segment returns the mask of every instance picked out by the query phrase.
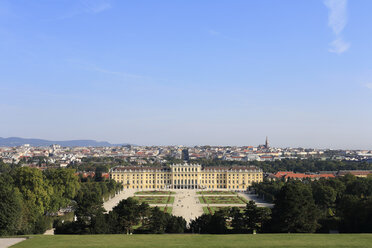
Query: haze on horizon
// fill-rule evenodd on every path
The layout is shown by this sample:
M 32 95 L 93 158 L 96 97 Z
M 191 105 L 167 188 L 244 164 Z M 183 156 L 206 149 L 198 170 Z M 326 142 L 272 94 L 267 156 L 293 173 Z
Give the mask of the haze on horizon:
M 372 149 L 372 49 L 372 17 L 370 13 L 372 1 L 322 0 L 308 1 L 242 0 L 170 1 L 67 0 L 47 1 L 4 0 L 0 5 L 0 137 L 17 137 L 56 140 L 86 139 L 143 145 L 259 145 L 268 135 L 272 146 L 359 149 Z

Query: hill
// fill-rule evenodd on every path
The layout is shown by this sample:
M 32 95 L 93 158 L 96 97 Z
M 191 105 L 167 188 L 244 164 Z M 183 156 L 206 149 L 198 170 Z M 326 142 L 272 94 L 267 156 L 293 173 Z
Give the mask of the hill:
M 88 147 L 89 146 L 93 147 L 108 146 L 115 146 L 130 145 L 125 143 L 123 144 L 112 144 L 108 142 L 104 141 L 86 140 L 77 140 L 57 141 L 53 141 L 41 139 L 12 137 L 6 138 L 4 138 L 0 137 L 0 146 L 7 146 L 11 147 L 24 145 L 25 144 L 29 144 L 32 146 L 49 146 L 55 144 L 60 145 L 65 147 L 84 146 Z

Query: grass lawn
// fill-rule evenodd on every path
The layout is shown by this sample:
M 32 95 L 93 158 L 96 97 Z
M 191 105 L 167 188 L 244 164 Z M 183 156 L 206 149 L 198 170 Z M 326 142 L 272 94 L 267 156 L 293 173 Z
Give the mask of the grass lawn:
M 171 191 L 157 191 L 153 190 L 155 191 L 143 191 L 135 192 L 135 195 L 164 195 L 175 194 L 175 192 Z
M 233 195 L 237 193 L 230 191 L 215 191 L 209 190 L 211 191 L 200 191 L 196 192 L 197 194 L 208 195 Z
M 175 197 L 171 196 L 169 196 L 168 199 L 167 204 L 173 204 L 174 202 Z
M 149 204 L 170 204 L 174 202 L 174 197 L 172 196 L 134 196 L 136 197 L 132 197 L 140 202 L 145 202 Z
M 230 207 L 203 207 L 203 212 L 207 214 L 212 213 L 210 214 L 214 214 L 217 211 L 224 209 L 226 209 L 226 208 L 230 210 L 232 208 Z M 241 213 L 242 212 L 243 212 L 245 208 L 246 207 L 238 207 Z
M 246 202 L 247 201 L 243 198 L 236 196 L 200 196 L 199 199 L 200 203 L 205 204 L 245 204 Z
M 190 234 L 152 235 L 128 235 L 120 234 L 118 235 L 56 235 L 52 236 L 44 235 L 37 235 L 14 246 L 16 248 L 34 248 L 47 248 L 51 247 L 55 248 L 72 247 L 70 248 L 85 247 L 132 247 L 153 248 L 162 247 L 160 248 L 175 247 L 187 248 L 198 247 L 208 248 L 217 247 L 229 247 L 233 248 L 240 247 L 260 247 L 264 248 L 279 247 L 298 247 L 307 248 L 332 247 L 359 247 L 357 248 L 371 247 L 372 241 L 372 234 L 282 234 L 232 235 L 194 235 Z

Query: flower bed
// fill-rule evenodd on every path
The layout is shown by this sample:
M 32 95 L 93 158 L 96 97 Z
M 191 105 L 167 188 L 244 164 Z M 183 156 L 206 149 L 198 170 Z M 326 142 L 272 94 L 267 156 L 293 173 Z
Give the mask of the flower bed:
M 174 199 L 174 197 L 172 196 L 135 196 L 134 199 L 138 200 L 140 202 L 145 202 L 149 204 L 166 204 L 173 203 Z
M 201 196 L 200 198 L 199 196 L 200 203 L 209 204 L 245 204 L 246 202 L 244 198 L 235 196 Z
M 209 190 L 207 191 L 200 191 L 196 192 L 197 194 L 206 195 L 233 195 L 237 193 L 230 191 L 215 191 Z
M 141 191 L 135 192 L 135 195 L 162 195 L 175 194 L 175 192 L 171 191 L 157 191 L 153 190 L 155 191 Z

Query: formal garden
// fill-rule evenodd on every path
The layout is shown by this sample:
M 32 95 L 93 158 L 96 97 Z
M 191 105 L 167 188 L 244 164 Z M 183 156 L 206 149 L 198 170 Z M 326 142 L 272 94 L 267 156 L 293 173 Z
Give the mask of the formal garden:
M 171 195 L 169 194 L 173 195 L 176 193 L 172 191 L 157 191 L 153 190 L 155 191 L 143 191 L 135 192 L 135 195 Z
M 200 196 L 199 199 L 200 203 L 203 204 L 246 204 L 247 202 L 247 200 L 239 196 Z
M 148 204 L 173 204 L 174 200 L 174 196 L 135 196 L 134 199 L 139 201 L 140 202 L 144 202 Z
M 235 195 L 236 193 L 237 192 L 229 191 L 215 191 L 209 190 L 207 191 L 198 191 L 197 194 L 206 195 Z

